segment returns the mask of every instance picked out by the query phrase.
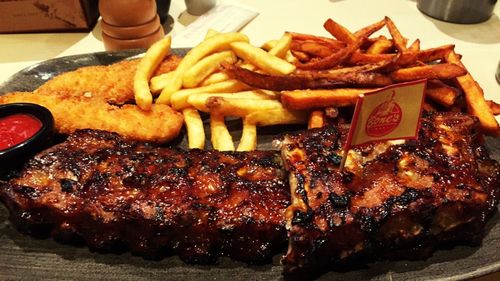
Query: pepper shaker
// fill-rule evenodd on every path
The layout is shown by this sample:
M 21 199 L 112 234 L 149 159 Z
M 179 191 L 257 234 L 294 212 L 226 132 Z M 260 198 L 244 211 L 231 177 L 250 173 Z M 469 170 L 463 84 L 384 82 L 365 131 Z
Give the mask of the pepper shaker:
M 103 41 L 106 50 L 115 50 L 141 48 L 147 48 L 157 41 L 164 37 L 164 31 L 157 13 L 156 0 L 99 0 L 99 9 L 102 19 L 101 24 Z

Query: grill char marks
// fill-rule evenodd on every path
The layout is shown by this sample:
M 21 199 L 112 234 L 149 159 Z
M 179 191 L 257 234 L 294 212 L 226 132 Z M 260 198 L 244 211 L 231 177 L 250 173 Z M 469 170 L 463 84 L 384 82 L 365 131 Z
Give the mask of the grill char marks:
M 67 141 L 38 155 L 27 164 L 20 177 L 1 185 L 1 198 L 11 211 L 12 220 L 21 228 L 29 232 L 35 229 L 50 229 L 52 235 L 65 240 L 74 235 L 83 240 L 92 250 L 113 250 L 118 245 L 125 245 L 135 254 L 151 257 L 176 254 L 188 262 L 213 262 L 218 255 L 226 255 L 235 259 L 253 262 L 267 261 L 287 244 L 283 211 L 289 203 L 288 184 L 279 157 L 275 152 L 229 153 L 196 150 L 188 151 L 154 147 L 124 140 L 111 133 L 95 131 L 79 131 L 69 137 Z
M 498 163 L 488 157 L 485 148 L 479 144 L 476 133 L 478 123 L 475 118 L 459 114 L 434 114 L 423 119 L 418 141 L 408 141 L 404 144 L 389 146 L 380 151 L 380 144 L 361 147 L 352 156 L 370 154 L 373 160 L 358 163 L 342 174 L 338 172 L 338 164 L 330 160 L 338 158 L 339 133 L 332 128 L 302 132 L 285 136 L 282 142 L 282 153 L 290 178 L 292 202 L 286 213 L 290 239 L 288 252 L 283 259 L 286 272 L 310 271 L 359 258 L 393 258 L 397 257 L 414 258 L 417 253 L 427 253 L 437 246 L 449 243 L 478 241 L 485 219 L 494 209 L 497 203 L 500 179 Z
M 136 254 L 148 257 L 158 257 L 174 254 L 188 262 L 207 263 L 222 255 L 249 262 L 264 262 L 285 248 L 288 234 L 288 250 L 282 261 L 286 272 L 315 272 L 359 258 L 415 258 L 445 244 L 469 243 L 480 240 L 486 219 L 496 207 L 500 189 L 500 169 L 497 162 L 489 158 L 476 133 L 478 123 L 475 118 L 460 114 L 433 114 L 422 119 L 419 140 L 396 144 L 376 143 L 353 150 L 345 173 L 337 172 L 340 161 L 339 146 L 345 139 L 345 130 L 339 131 L 335 128 L 316 129 L 285 135 L 281 140 L 281 157 L 277 152 L 265 151 L 239 153 L 161 148 L 124 140 L 115 134 L 98 131 L 85 130 L 74 133 L 64 142 L 41 153 L 28 162 L 18 177 L 6 182 L 0 182 L 0 198 L 11 211 L 11 219 L 20 229 L 36 234 L 43 230 L 64 241 L 77 237 L 94 250 L 111 250 L 124 245 Z

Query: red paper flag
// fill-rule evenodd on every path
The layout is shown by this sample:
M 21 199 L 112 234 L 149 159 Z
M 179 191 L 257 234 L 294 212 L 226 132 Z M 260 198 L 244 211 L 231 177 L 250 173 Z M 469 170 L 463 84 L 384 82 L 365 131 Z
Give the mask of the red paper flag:
M 392 85 L 374 92 L 370 92 L 360 96 L 357 102 L 346 143 L 344 147 L 344 155 L 340 170 L 342 170 L 345 163 L 346 157 L 350 148 L 374 141 L 383 141 L 399 139 L 416 139 L 418 134 L 419 122 L 423 104 L 426 80 L 420 80 L 415 82 Z

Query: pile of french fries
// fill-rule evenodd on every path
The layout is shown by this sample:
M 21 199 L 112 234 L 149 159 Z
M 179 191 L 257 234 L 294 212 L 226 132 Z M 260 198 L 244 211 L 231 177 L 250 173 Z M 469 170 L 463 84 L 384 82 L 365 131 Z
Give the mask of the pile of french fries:
M 239 32 L 221 33 L 210 29 L 203 41 L 187 53 L 174 71 L 151 77 L 155 70 L 169 52 L 172 38 L 167 37 L 150 47 L 138 66 L 134 82 L 136 103 L 144 110 L 149 110 L 153 102 L 153 96 L 157 96 L 155 103 L 168 104 L 183 113 L 187 131 L 189 148 L 205 148 L 205 134 L 200 111 L 208 113 L 210 117 L 211 142 L 214 149 L 228 151 L 244 151 L 255 150 L 257 143 L 257 127 L 282 124 L 308 124 L 309 129 L 324 126 L 329 111 L 354 105 L 359 95 L 390 84 L 423 79 L 427 79 L 426 97 L 429 102 L 426 107 L 429 111 L 438 106 L 443 110 L 453 110 L 460 107 L 460 101 L 465 99 L 466 111 L 478 117 L 483 131 L 487 134 L 499 135 L 499 128 L 494 115 L 499 113 L 499 105 L 485 99 L 481 88 L 462 64 L 452 45 L 446 45 L 421 51 L 419 38 L 410 44 L 389 17 L 353 32 L 329 18 L 323 26 L 334 38 L 291 32 L 285 32 L 280 39 L 267 41 L 261 48 L 251 45 L 247 36 Z M 226 117 L 237 117 L 242 119 L 243 129 L 239 144 L 236 149 L 231 135 L 225 124 Z M 373 35 L 385 27 L 389 36 Z

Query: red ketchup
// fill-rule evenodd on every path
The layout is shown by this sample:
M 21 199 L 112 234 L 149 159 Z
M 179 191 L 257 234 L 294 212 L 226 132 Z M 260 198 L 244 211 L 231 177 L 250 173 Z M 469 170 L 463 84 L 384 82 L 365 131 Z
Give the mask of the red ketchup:
M 42 124 L 40 120 L 33 116 L 28 114 L 14 114 L 6 117 L 0 118 L 0 150 L 4 150 L 23 142 L 28 139 L 34 135 L 39 131 L 42 126 Z

